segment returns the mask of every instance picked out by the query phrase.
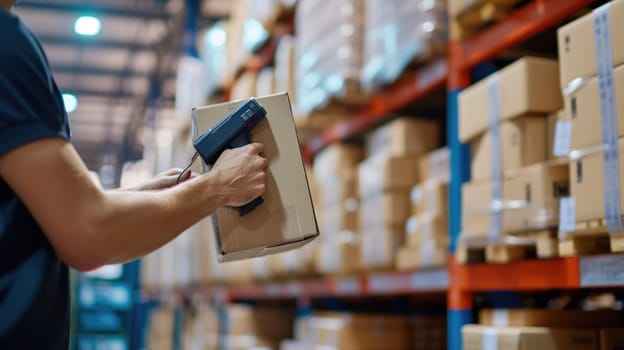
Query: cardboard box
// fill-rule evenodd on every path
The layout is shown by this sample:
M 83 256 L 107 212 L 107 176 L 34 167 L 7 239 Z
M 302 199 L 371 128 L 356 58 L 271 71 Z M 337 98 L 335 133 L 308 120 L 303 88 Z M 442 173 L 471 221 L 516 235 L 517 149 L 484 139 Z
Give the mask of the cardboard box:
M 547 152 L 546 119 L 541 116 L 525 116 L 517 119 L 501 123 L 500 128 L 500 145 L 493 144 L 494 139 L 492 133 L 488 131 L 472 141 L 471 146 L 472 161 L 471 164 L 471 179 L 474 181 L 491 178 L 493 162 L 492 153 L 493 146 L 500 148 L 500 157 L 501 169 L 504 175 L 509 175 L 524 167 L 546 160 Z
M 436 246 L 433 241 L 429 241 L 428 244 L 424 244 L 420 246 L 404 246 L 398 250 L 396 263 L 398 271 L 408 271 L 426 267 L 441 266 L 445 264 L 448 256 L 448 248 L 443 246 Z
M 534 165 L 523 169 L 510 178 L 504 180 L 502 186 L 502 199 L 505 206 L 502 215 L 502 225 L 503 233 L 524 232 L 558 226 L 559 199 L 568 195 L 569 191 L 568 178 L 565 173 L 567 166 L 565 161 L 551 161 Z M 462 188 L 462 209 L 463 217 L 462 236 L 474 238 L 484 238 L 488 236 L 491 218 L 492 202 L 492 183 L 488 181 L 479 181 L 464 184 Z
M 533 309 L 483 309 L 479 314 L 479 323 L 483 325 L 499 327 L 548 327 L 571 328 L 586 328 L 609 327 L 616 327 L 623 324 L 620 311 L 610 310 L 594 311 L 572 310 L 555 310 Z
M 436 245 L 447 245 L 449 237 L 448 224 L 448 216 L 434 216 L 426 213 L 418 216 L 413 216 L 408 219 L 405 226 L 406 242 L 407 245 L 416 247 L 428 242 L 432 241 L 436 243 Z
M 519 208 L 507 210 L 503 212 L 503 223 L 505 231 L 510 233 L 557 227 L 559 218 L 559 199 L 569 196 L 570 192 L 568 161 L 563 161 L 553 161 L 534 165 L 521 170 L 511 178 L 505 180 L 503 184 L 504 198 L 509 201 L 518 201 L 518 205 L 523 205 Z
M 285 251 L 303 246 L 318 236 L 319 232 L 293 119 L 292 112 L 287 94 L 278 94 L 256 99 L 267 111 L 266 119 L 257 125 L 252 132 L 252 139 L 263 144 L 270 163 L 267 172 L 267 190 L 262 198 L 266 201 L 255 210 L 244 217 L 240 216 L 236 208 L 219 208 L 213 214 L 220 261 L 231 261 Z M 198 132 L 203 133 L 240 105 L 244 101 L 233 102 L 200 108 L 194 110 L 194 121 L 197 125 Z
M 324 234 L 334 234 L 346 230 L 356 232 L 360 226 L 359 217 L 360 219 L 360 212 L 357 207 L 353 210 L 348 210 L 340 205 L 333 208 L 329 207 L 324 211 L 320 213 L 322 218 L 319 222 L 319 230 Z
M 340 274 L 346 274 L 358 271 L 361 267 L 360 263 L 361 245 L 359 237 L 352 233 L 346 232 L 341 232 L 340 234 L 330 235 L 324 235 L 320 241 L 317 254 L 314 258 L 316 270 L 321 273 Z
M 576 91 L 565 97 L 565 113 L 571 117 L 572 124 L 571 150 L 578 150 L 602 143 L 602 136 L 601 127 L 602 123 L 600 101 L 599 83 L 597 77 L 589 80 L 586 84 Z M 618 136 L 624 136 L 624 103 L 620 102 L 624 100 L 624 64 L 614 69 L 614 92 L 617 111 Z
M 491 349 L 506 350 L 592 350 L 598 349 L 598 341 L 597 332 L 593 330 L 567 329 L 532 327 L 504 328 L 493 328 L 485 326 L 471 325 L 467 325 L 462 328 L 462 342 L 464 350 L 487 350 Z
M 356 173 L 350 176 L 339 178 L 335 178 L 336 181 L 327 181 L 319 185 L 319 209 L 323 211 L 332 210 L 339 208 L 343 208 L 352 211 L 356 210 L 358 206 L 358 200 L 359 196 L 358 191 L 358 178 Z
M 501 121 L 529 114 L 546 114 L 561 109 L 563 105 L 559 84 L 558 63 L 554 60 L 531 57 L 525 57 L 504 68 L 495 74 L 499 82 L 500 96 L 500 113 L 499 117 Z M 459 137 L 462 142 L 468 142 L 488 129 L 489 122 L 489 110 L 490 106 L 489 83 L 495 78 L 490 77 L 479 82 L 464 90 L 459 96 Z
M 596 57 L 594 16 L 593 13 L 584 16 L 558 29 L 558 45 L 561 74 L 561 87 L 566 88 L 575 78 L 589 78 L 597 75 L 597 68 Z M 609 2 L 610 28 L 612 56 L 612 62 L 615 67 L 624 63 L 624 47 L 620 45 L 624 31 L 624 1 L 620 0 Z
M 600 350 L 619 350 L 624 349 L 624 328 L 606 328 L 600 330 Z
M 575 222 L 583 222 L 605 218 L 604 192 L 603 157 L 603 152 L 600 151 L 586 156 L 580 159 L 571 162 L 569 167 L 570 177 L 571 196 L 575 198 L 575 205 L 576 209 Z M 624 188 L 624 148 L 624 139 L 619 139 L 619 153 L 620 189 Z M 620 192 L 620 200 L 624 203 L 624 191 Z
M 386 227 L 402 227 L 409 216 L 410 212 L 409 197 L 409 193 L 405 191 L 401 192 L 391 192 L 381 193 L 375 196 L 362 200 L 360 208 L 360 219 L 361 227 L 373 227 L 377 228 Z
M 368 269 L 389 268 L 394 266 L 397 251 L 404 245 L 404 232 L 402 228 L 396 228 L 374 229 L 364 228 L 361 235 L 361 252 L 360 259 L 362 267 Z
M 410 193 L 410 199 L 413 215 L 421 215 L 427 213 L 433 216 L 443 216 L 445 217 L 449 210 L 448 203 L 449 189 L 447 184 L 438 182 L 437 180 L 430 180 L 420 184 L 420 185 L 413 187 Z
M 419 174 L 418 178 L 422 181 L 433 180 L 443 183 L 448 183 L 450 180 L 450 151 L 448 147 L 441 148 L 419 158 L 418 165 Z
M 388 157 L 381 154 L 364 160 L 359 166 L 359 193 L 362 200 L 370 196 L 374 196 L 384 192 L 399 191 L 407 191 L 418 182 L 417 157 Z
M 439 145 L 439 141 L 440 132 L 439 123 L 435 120 L 420 119 L 403 117 L 395 120 L 385 125 L 380 127 L 368 135 L 366 139 L 366 153 L 367 157 L 375 155 L 383 154 L 387 156 L 417 156 L 430 151 Z
M 324 185 L 330 182 L 335 182 L 341 179 L 354 177 L 357 173 L 357 168 L 363 156 L 363 148 L 357 145 L 345 144 L 332 144 L 317 154 L 314 162 L 313 171 L 316 179 L 319 184 Z
M 407 318 L 399 316 L 388 316 L 353 314 L 323 313 L 315 313 L 309 323 L 312 344 L 330 347 L 337 349 L 406 349 L 409 345 L 409 326 Z

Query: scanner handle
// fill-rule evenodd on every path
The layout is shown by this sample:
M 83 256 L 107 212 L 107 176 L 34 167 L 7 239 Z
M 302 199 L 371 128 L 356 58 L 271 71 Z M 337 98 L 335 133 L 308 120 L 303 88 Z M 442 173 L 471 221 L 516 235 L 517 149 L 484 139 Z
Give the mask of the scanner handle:
M 258 197 L 250 202 L 238 208 L 240 216 L 242 217 L 250 213 L 256 209 L 260 205 L 264 203 L 264 199 L 262 197 Z M 230 146 L 233 148 L 237 148 L 245 146 L 252 143 L 251 136 L 249 132 L 243 132 L 231 142 Z

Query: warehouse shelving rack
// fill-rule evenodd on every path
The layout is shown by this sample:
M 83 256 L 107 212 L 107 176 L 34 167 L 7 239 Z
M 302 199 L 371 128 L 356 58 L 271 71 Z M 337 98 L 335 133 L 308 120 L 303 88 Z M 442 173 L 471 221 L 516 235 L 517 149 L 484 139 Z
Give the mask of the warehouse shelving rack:
M 430 63 L 384 91 L 372 97 L 368 105 L 355 110 L 349 119 L 338 121 L 301 145 L 305 158 L 309 159 L 329 144 L 354 138 L 382 122 L 391 114 L 426 97 L 446 85 L 447 91 L 447 139 L 451 154 L 451 178 L 449 194 L 449 226 L 451 258 L 447 267 L 411 272 L 381 272 L 349 277 L 321 277 L 309 279 L 244 285 L 221 286 L 202 288 L 199 292 L 222 302 L 246 300 L 295 299 L 301 305 L 309 305 L 310 298 L 442 294 L 447 295 L 448 350 L 461 350 L 461 327 L 472 321 L 474 293 L 567 290 L 601 287 L 624 287 L 624 255 L 613 255 L 557 258 L 544 260 L 531 260 L 502 264 L 461 265 L 455 262 L 453 255 L 461 228 L 461 185 L 470 179 L 470 156 L 466 145 L 460 143 L 458 136 L 458 98 L 460 91 L 471 83 L 470 76 L 472 69 L 568 18 L 592 4 L 593 0 L 531 0 L 504 19 L 467 40 L 451 41 L 448 48 L 448 57 Z M 244 69 L 256 71 L 271 63 L 276 41 L 271 41 Z

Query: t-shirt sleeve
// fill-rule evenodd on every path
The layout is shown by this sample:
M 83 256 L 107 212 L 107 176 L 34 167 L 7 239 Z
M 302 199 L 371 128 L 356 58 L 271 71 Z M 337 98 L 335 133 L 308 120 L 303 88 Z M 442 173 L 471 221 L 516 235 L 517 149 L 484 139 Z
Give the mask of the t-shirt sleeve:
M 4 18 L 0 18 L 0 50 L 0 156 L 11 150 L 30 142 L 45 138 L 69 138 L 65 123 L 65 113 L 61 98 L 55 91 L 53 82 L 45 61 L 39 52 L 34 38 L 29 37 L 20 27 L 20 21 L 8 21 Z

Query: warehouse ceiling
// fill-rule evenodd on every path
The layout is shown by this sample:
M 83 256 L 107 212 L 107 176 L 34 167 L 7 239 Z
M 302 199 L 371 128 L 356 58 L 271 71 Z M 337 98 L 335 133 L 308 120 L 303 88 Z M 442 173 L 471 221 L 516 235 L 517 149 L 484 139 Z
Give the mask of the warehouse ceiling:
M 149 96 L 159 95 L 160 119 L 174 119 L 173 104 L 175 96 L 175 74 L 177 61 L 182 51 L 182 23 L 184 8 L 184 0 L 23 0 L 18 3 L 15 12 L 27 23 L 40 39 L 47 53 L 53 73 L 62 92 L 74 95 L 78 98 L 78 108 L 69 114 L 74 144 L 89 167 L 98 170 L 108 155 L 119 158 L 123 152 L 124 142 L 130 132 L 144 123 Z M 212 19 L 227 17 L 231 1 L 225 0 L 202 1 L 200 23 L 207 25 Z M 101 30 L 97 36 L 81 36 L 74 31 L 74 23 L 81 16 L 95 16 L 101 21 Z

